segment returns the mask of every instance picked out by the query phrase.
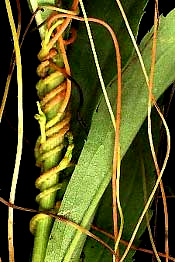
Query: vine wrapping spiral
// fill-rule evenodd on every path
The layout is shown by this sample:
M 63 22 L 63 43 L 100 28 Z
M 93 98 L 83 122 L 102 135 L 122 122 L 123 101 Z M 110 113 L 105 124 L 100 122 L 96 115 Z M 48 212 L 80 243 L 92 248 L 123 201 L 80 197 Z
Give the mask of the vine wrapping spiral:
M 39 204 L 40 210 L 53 209 L 55 204 L 55 200 L 50 201 L 51 198 L 55 199 L 56 193 L 61 187 L 59 180 L 59 172 L 70 166 L 71 159 L 74 146 L 72 133 L 70 131 L 70 123 L 71 115 L 69 106 L 71 83 L 69 79 L 65 76 L 70 75 L 69 68 L 66 68 L 65 63 L 65 46 L 73 42 L 75 38 L 73 33 L 71 38 L 67 40 L 63 40 L 62 34 L 56 40 L 55 36 L 62 30 L 66 28 L 66 20 L 58 19 L 52 22 L 55 18 L 53 13 L 48 20 L 46 32 L 44 40 L 42 42 L 42 47 L 38 55 L 40 62 L 41 62 L 37 69 L 37 73 L 40 78 L 36 86 L 38 96 L 40 100 L 37 104 L 39 113 L 34 116 L 39 122 L 41 134 L 37 140 L 35 150 L 36 165 L 41 168 L 41 174 L 37 179 L 35 185 L 41 191 L 36 198 L 36 200 Z M 31 231 L 34 232 L 36 224 L 35 222 L 44 218 L 40 215 L 36 215 L 31 221 L 30 226 Z

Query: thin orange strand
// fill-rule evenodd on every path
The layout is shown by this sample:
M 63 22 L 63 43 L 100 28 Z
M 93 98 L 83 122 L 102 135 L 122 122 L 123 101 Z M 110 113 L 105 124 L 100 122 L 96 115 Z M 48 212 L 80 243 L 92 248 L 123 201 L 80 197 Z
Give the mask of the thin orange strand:
M 114 236 L 110 233 L 109 233 L 102 229 L 96 226 L 92 225 L 91 228 L 103 234 L 109 238 L 114 240 Z M 153 255 L 154 254 L 153 250 L 151 250 L 135 246 L 136 245 L 131 245 L 131 249 L 142 252 Z M 128 246 L 128 241 L 121 239 L 120 242 L 122 244 L 125 246 Z M 166 254 L 162 253 L 163 252 L 158 252 L 158 255 L 161 257 L 166 258 Z M 175 258 L 170 256 L 167 258 L 171 261 L 174 261 L 175 262 Z
M 71 75 L 70 71 L 70 67 L 68 61 L 65 48 L 64 46 L 64 42 L 62 36 L 58 39 L 60 49 L 62 54 L 63 59 L 66 71 L 67 76 L 68 75 Z M 70 99 L 71 91 L 71 82 L 68 78 L 67 80 L 67 83 L 66 94 L 63 102 L 60 109 L 60 112 L 64 112 L 66 107 L 67 107 L 68 103 Z
M 64 41 L 62 37 L 62 33 L 65 31 L 71 20 L 71 18 L 67 17 L 65 21 L 63 23 L 58 29 L 56 34 L 54 36 L 50 41 L 48 45 L 48 49 L 50 50 L 53 45 L 58 41 L 60 49 L 62 54 L 65 67 L 67 75 L 70 75 L 70 68 L 67 57 L 66 52 L 64 45 Z M 67 80 L 67 86 L 65 98 L 60 109 L 60 112 L 64 112 L 66 107 L 67 107 L 70 97 L 71 93 L 71 82 L 68 78 Z M 75 11 L 78 7 L 79 0 L 74 0 L 72 6 L 71 10 Z M 51 25 L 54 19 L 52 19 L 56 16 L 54 15 L 49 19 L 48 23 L 48 27 L 49 29 Z
M 7 77 L 6 84 L 2 100 L 0 108 L 0 124 L 1 122 L 1 121 L 5 107 L 10 85 L 11 79 L 15 65 L 15 60 L 14 58 L 15 50 L 13 50 L 10 63 L 9 72 Z M 18 39 L 19 39 L 21 30 L 21 9 L 19 0 L 16 0 L 16 4 L 18 13 L 18 17 L 17 32 Z
M 156 51 L 157 39 L 158 21 L 158 0 L 155 0 L 155 4 L 154 23 L 154 28 L 153 41 L 152 54 L 151 69 L 150 73 L 149 90 L 149 102 L 151 103 L 153 96 L 152 91 L 153 89 L 154 73 L 156 58 Z M 160 181 L 160 185 L 162 197 L 164 209 L 165 223 L 165 248 L 166 262 L 168 262 L 169 254 L 168 234 L 168 211 L 167 206 L 166 197 L 162 180 Z M 155 152 L 154 147 L 155 146 L 151 145 L 151 149 L 156 170 L 158 177 L 160 174 L 160 170 L 157 161 L 156 153 Z M 151 127 L 151 123 L 150 124 L 150 129 Z M 147 120 L 149 121 L 149 119 Z M 150 120 L 151 122 L 151 118 Z
M 72 5 L 72 9 L 71 7 L 72 11 L 75 11 L 77 9 L 79 2 L 79 0 L 74 0 Z
M 116 54 L 117 65 L 118 83 L 117 105 L 116 127 L 115 140 L 114 148 L 113 165 L 112 184 L 112 188 L 113 194 L 112 192 L 113 198 L 113 215 L 114 229 L 115 239 L 117 239 L 118 233 L 117 216 L 117 212 L 116 191 L 116 180 L 117 162 L 119 155 L 119 148 L 120 150 L 119 139 L 120 124 L 121 116 L 121 58 L 120 54 L 119 45 L 115 34 L 111 27 L 105 22 L 102 20 L 95 18 L 88 18 L 89 23 L 90 22 L 94 22 L 103 25 L 110 33 L 114 43 Z M 54 16 L 52 16 L 49 22 L 51 24 L 55 20 L 64 17 L 68 17 L 71 19 L 79 20 L 84 22 L 84 18 L 75 16 L 74 15 L 64 14 L 57 14 Z M 57 37 L 62 35 L 62 27 L 61 30 L 57 33 Z M 116 262 L 118 262 L 119 258 L 118 254 L 116 254 Z
M 118 74 L 118 84 L 116 104 L 116 122 L 115 141 L 114 146 L 113 163 L 112 182 L 112 189 L 113 209 L 113 219 L 114 235 L 114 239 L 115 243 L 116 243 L 118 235 L 118 227 L 117 200 L 116 196 L 117 194 L 116 182 L 117 176 L 117 170 L 121 169 L 120 168 L 120 162 L 118 165 L 118 158 L 120 158 L 120 132 L 121 112 L 121 96 L 122 92 L 121 88 L 122 84 L 121 73 L 121 59 L 120 55 L 119 46 L 117 46 L 118 50 L 117 52 L 118 54 L 117 66 Z M 119 248 L 116 252 L 116 254 L 115 261 L 118 262 L 119 260 Z
M 77 33 L 76 29 L 72 28 L 71 27 L 70 34 L 71 32 L 71 36 L 68 40 L 64 40 L 64 45 L 68 45 L 73 43 L 76 39 L 77 35 Z
M 52 213 L 45 211 L 41 211 L 29 208 L 26 208 L 15 205 L 7 201 L 1 197 L 0 198 L 0 202 L 11 208 L 27 212 L 35 213 L 39 214 L 43 214 L 48 216 L 57 220 L 73 227 L 77 230 L 78 230 L 84 234 L 85 234 L 90 237 L 94 239 L 100 243 L 105 247 L 112 253 L 110 254 L 114 254 L 114 250 L 105 242 L 102 239 L 95 235 L 85 228 L 68 219 L 62 215 L 56 215 Z
M 50 51 L 51 47 L 55 44 L 58 39 L 66 29 L 69 24 L 71 20 L 71 17 L 67 16 L 64 17 L 68 17 L 67 18 L 60 27 L 60 29 L 55 35 L 49 43 L 48 46 L 48 47 Z M 71 10 L 73 11 L 77 11 L 76 10 L 78 7 L 79 0 L 74 0 L 74 2 L 73 2 Z M 49 29 L 54 19 L 52 19 L 53 16 L 53 18 L 56 16 L 54 15 L 49 19 L 48 24 Z

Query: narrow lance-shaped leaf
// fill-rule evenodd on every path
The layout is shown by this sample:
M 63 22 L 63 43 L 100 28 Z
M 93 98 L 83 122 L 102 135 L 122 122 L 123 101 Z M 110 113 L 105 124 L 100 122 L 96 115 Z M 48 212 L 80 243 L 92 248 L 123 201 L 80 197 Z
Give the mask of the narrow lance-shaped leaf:
M 147 118 L 143 124 L 136 137 L 129 148 L 122 161 L 120 187 L 120 199 L 124 216 L 124 228 L 122 236 L 122 240 L 129 241 L 129 240 L 144 206 L 143 177 L 143 171 L 145 170 L 147 193 L 148 195 L 152 191 L 156 178 L 155 169 L 150 149 L 147 132 Z M 110 182 L 101 200 L 93 222 L 94 225 L 112 234 L 113 234 L 112 204 L 112 187 Z M 91 238 L 87 238 L 82 254 L 83 260 L 85 262 L 108 262 L 112 261 L 112 254 L 98 242 Z M 155 112 L 152 116 L 153 126 L 154 145 L 157 147 L 159 141 L 160 127 L 160 118 Z M 135 239 L 134 244 L 138 246 L 140 237 L 146 229 L 146 220 L 143 220 L 141 227 L 138 232 Z M 93 233 L 97 235 L 113 247 L 114 242 L 113 240 L 94 230 Z M 136 250 L 131 250 L 125 259 L 125 262 L 132 262 Z M 122 244 L 119 247 L 121 257 L 126 247 Z M 150 216 L 153 212 L 149 212 Z
M 107 3 L 104 1 L 100 3 L 105 7 L 100 11 L 101 15 L 101 17 L 106 19 L 109 20 L 109 18 L 113 17 L 113 21 L 112 22 L 113 24 L 117 24 L 121 27 L 123 23 L 119 10 L 117 10 L 117 7 L 113 1 L 112 0 Z M 39 259 L 41 253 L 43 253 L 42 258 L 44 255 L 45 246 L 47 243 L 47 237 L 42 233 L 40 234 L 41 230 L 46 232 L 46 224 L 44 225 L 42 224 L 37 231 L 38 232 L 40 237 L 35 237 L 35 243 L 34 248 L 34 252 L 36 259 Z M 100 56 L 101 61 L 104 66 L 106 65 L 109 60 L 111 61 L 110 57 L 114 56 L 113 55 L 113 45 L 111 41 L 111 39 L 109 39 L 106 43 L 105 50 L 106 56 Z M 30 4 L 33 12 L 37 9 L 38 6 L 54 5 L 56 4 L 55 0 L 46 1 L 44 0 L 40 0 L 36 1 L 30 0 Z M 38 25 L 42 24 L 46 19 L 49 15 L 51 11 L 46 9 L 44 12 L 39 11 L 36 15 L 35 17 Z M 96 10 L 95 6 L 99 6 L 99 1 L 96 1 L 94 5 L 87 4 L 88 8 L 88 11 L 91 10 L 91 15 Z M 42 41 L 46 32 L 46 31 L 46 25 L 43 26 L 39 29 L 41 37 Z M 96 30 L 96 31 L 100 36 L 101 34 L 101 38 L 105 38 L 107 35 L 106 30 L 105 32 L 103 28 L 101 31 Z M 148 0 L 143 0 L 140 5 L 140 8 L 138 12 L 142 12 L 143 6 L 146 4 L 144 3 Z M 127 8 L 128 13 L 133 11 L 133 8 L 131 4 L 129 5 L 127 4 Z M 131 53 L 132 48 L 127 48 L 127 52 L 125 52 L 126 57 L 128 57 Z M 127 44 L 131 46 L 131 42 L 127 36 Z M 137 23 L 133 26 L 134 30 L 137 30 L 137 27 L 138 23 Z M 94 90 L 96 93 L 96 85 L 94 85 Z M 126 29 L 125 29 L 123 30 L 126 36 Z M 106 15 L 106 11 L 110 11 L 109 10 L 111 11 Z M 113 73 L 111 77 L 114 75 L 115 70 L 113 70 Z M 84 30 L 84 35 L 86 35 L 86 30 Z M 63 5 L 65 4 L 66 7 L 66 1 L 65 2 L 64 0 Z M 41 239 L 45 240 L 44 245 L 42 240 Z M 140 18 L 140 16 L 138 16 L 138 21 Z M 94 77 L 94 80 L 96 80 L 96 77 Z M 38 242 L 39 244 L 40 247 L 38 247 Z M 98 41 L 99 37 L 97 37 Z M 114 63 L 115 59 L 113 59 Z M 64 8 L 64 6 L 61 7 Z M 88 99 L 85 100 L 88 101 Z M 69 4 L 70 6 L 70 1 Z M 112 64 L 111 67 L 112 69 Z M 92 96 L 92 91 L 91 94 Z M 36 236 L 38 235 L 37 233 Z
M 99 201 L 111 178 L 112 155 L 114 134 L 110 118 L 103 98 L 102 97 L 98 110 L 94 112 L 92 122 L 91 129 L 86 143 L 67 189 L 66 193 L 62 202 L 60 213 L 65 214 L 68 218 L 85 227 L 89 227 L 96 209 Z M 148 96 L 147 87 L 137 58 L 135 55 L 124 71 L 123 76 L 122 114 L 121 131 L 121 155 L 123 157 L 145 118 L 147 113 L 147 104 Z M 175 51 L 174 47 L 175 43 L 175 11 L 173 11 L 165 18 L 161 16 L 157 44 L 157 57 L 155 69 L 154 94 L 157 99 L 164 91 L 175 79 Z M 76 261 L 81 251 L 83 240 L 86 238 L 79 232 L 70 227 L 56 221 L 52 230 L 45 261 Z M 151 58 L 152 36 L 152 31 L 144 39 L 141 44 L 142 54 L 147 68 L 149 71 Z M 109 96 L 113 105 L 115 105 L 116 89 L 116 79 L 108 87 Z

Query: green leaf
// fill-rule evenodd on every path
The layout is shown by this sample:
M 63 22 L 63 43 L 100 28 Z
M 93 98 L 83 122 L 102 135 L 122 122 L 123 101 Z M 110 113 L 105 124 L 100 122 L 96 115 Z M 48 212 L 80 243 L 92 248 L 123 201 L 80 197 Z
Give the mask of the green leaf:
M 75 43 L 68 53 L 73 78 L 78 82 L 83 91 L 84 101 L 83 107 L 81 113 L 83 119 L 88 126 L 90 123 L 92 114 L 101 94 L 101 89 L 94 62 L 86 29 L 85 24 L 78 22 L 77 39 Z M 120 44 L 120 49 L 122 61 L 123 68 L 126 64 L 133 51 L 133 46 L 116 2 L 112 0 L 104 1 L 106 0 L 101 0 L 89 1 L 87 0 L 82 2 L 84 2 L 88 17 L 100 18 L 109 24 L 113 29 L 117 37 Z M 100 25 L 92 23 L 90 23 L 98 57 L 103 75 L 104 81 L 107 85 L 113 78 L 116 74 L 116 63 L 114 46 L 110 35 L 108 31 Z M 139 24 L 148 0 L 123 0 L 122 4 L 126 13 L 134 35 L 137 35 Z M 78 101 L 75 94 L 72 100 Z
M 143 176 L 145 172 L 146 179 L 147 195 L 152 191 L 155 180 L 155 176 L 154 165 L 150 151 L 149 143 L 147 135 L 147 121 L 146 119 L 143 125 L 123 159 L 121 168 L 120 197 L 124 214 L 125 223 L 124 224 L 124 229 L 122 237 L 125 241 L 129 241 L 129 240 L 144 206 L 143 180 Z M 113 233 L 112 206 L 112 201 L 111 182 L 107 188 L 101 200 L 93 222 L 93 224 L 103 229 L 107 232 Z M 112 256 L 106 248 L 93 239 L 87 238 L 82 254 L 83 262 L 108 262 L 112 261 Z M 160 120 L 156 113 L 153 117 L 154 124 L 153 127 L 153 132 L 155 145 L 158 145 L 160 130 Z M 144 220 L 139 231 L 136 236 L 134 244 L 138 246 L 140 237 L 146 228 L 146 221 Z M 113 247 L 113 241 L 108 238 L 101 233 L 93 230 L 93 233 L 97 235 Z M 135 251 L 131 250 L 125 260 L 127 262 L 131 262 Z M 126 247 L 120 244 L 120 255 L 122 254 Z
M 68 218 L 85 227 L 89 228 L 99 201 L 102 195 L 110 181 L 111 177 L 111 173 L 113 145 L 113 138 L 114 134 L 113 129 L 105 103 L 102 97 L 98 110 L 94 112 L 90 131 L 87 142 L 86 142 L 79 160 L 65 194 L 60 211 L 61 214 L 65 214 Z M 142 124 L 147 114 L 147 100 L 148 94 L 145 82 L 137 57 L 135 55 L 126 68 L 123 73 L 122 115 L 121 132 L 121 156 L 123 157 Z M 173 81 L 175 78 L 175 51 L 174 47 L 175 43 L 175 11 L 173 11 L 165 18 L 161 16 L 157 44 L 157 59 L 155 69 L 155 77 L 154 94 L 157 99 Z M 47 253 L 45 261 L 78 261 L 82 246 L 85 237 L 79 232 L 70 227 L 56 221 L 53 228 L 48 246 Z M 144 61 L 148 70 L 150 66 L 152 39 L 151 40 L 152 33 L 149 33 L 141 43 L 141 47 Z M 116 80 L 108 88 L 109 97 L 113 106 L 115 107 L 116 87 Z

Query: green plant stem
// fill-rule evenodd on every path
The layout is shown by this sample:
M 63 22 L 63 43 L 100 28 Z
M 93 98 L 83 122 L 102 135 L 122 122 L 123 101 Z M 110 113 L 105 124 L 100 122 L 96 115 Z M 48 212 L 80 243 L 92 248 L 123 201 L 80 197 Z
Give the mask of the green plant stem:
M 62 96 L 61 92 L 56 93 L 57 98 L 56 103 L 48 103 L 53 99 L 49 97 L 49 102 L 45 102 L 44 98 L 63 83 L 65 77 L 62 73 L 55 71 L 49 69 L 44 78 L 38 66 L 38 74 L 42 76 L 36 87 L 40 102 L 37 103 L 39 114 L 35 115 L 35 117 L 38 121 L 40 126 L 41 134 L 36 143 L 35 151 L 36 163 L 41 169 L 41 175 L 36 182 L 36 186 L 41 192 L 36 199 L 39 204 L 39 210 L 50 210 L 55 208 L 55 203 L 57 192 L 57 190 L 61 188 L 61 184 L 58 184 L 60 171 L 68 167 L 71 160 L 73 147 L 72 140 L 72 136 L 67 132 L 69 131 L 62 132 L 69 122 L 55 130 L 56 126 L 63 120 L 63 122 L 68 118 L 65 112 L 58 112 L 62 102 Z M 31 227 L 35 234 L 34 244 L 32 258 L 32 262 L 43 262 L 45 258 L 45 254 L 53 220 L 52 218 L 45 216 L 35 216 L 31 222 Z M 57 67 L 64 67 L 64 61 L 61 52 L 56 45 L 53 47 L 57 48 L 57 53 L 53 60 Z M 47 55 L 47 50 L 42 47 L 40 54 L 39 59 L 44 49 L 44 56 Z M 62 149 L 65 148 L 66 152 L 63 157 Z M 65 140 L 65 134 L 67 136 L 68 144 Z M 45 41 L 43 35 L 41 35 L 42 40 Z M 44 35 L 48 34 L 47 29 Z M 56 121 L 52 121 L 58 117 Z M 54 138 L 55 134 L 57 138 Z M 53 170 L 53 172 L 49 173 Z
M 44 217 L 40 220 L 37 223 L 35 231 L 34 243 L 33 250 L 32 258 L 32 262 L 40 262 L 44 261 L 46 249 L 50 232 L 53 220 L 53 219 L 47 216 L 48 217 Z M 47 209 L 52 208 L 54 207 L 55 203 L 56 192 L 54 192 L 47 198 L 47 202 L 46 200 L 44 200 L 45 204 L 45 207 L 47 207 Z
M 49 218 L 42 219 L 42 220 L 38 222 L 35 233 L 34 245 L 33 249 L 32 262 L 42 262 L 44 261 L 46 249 L 50 232 L 50 230 L 52 223 L 52 219 L 48 217 Z

